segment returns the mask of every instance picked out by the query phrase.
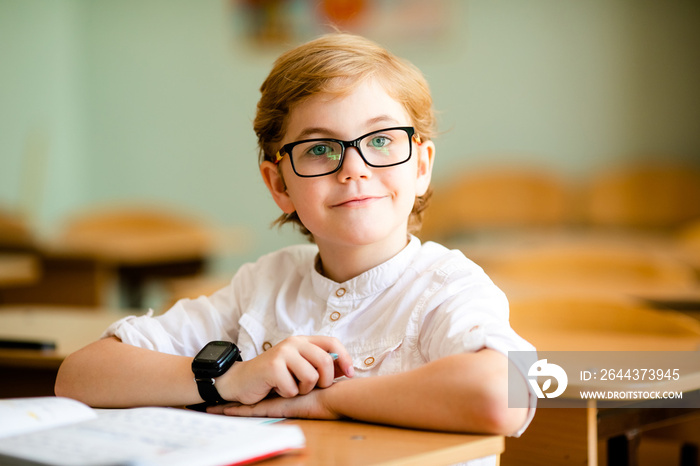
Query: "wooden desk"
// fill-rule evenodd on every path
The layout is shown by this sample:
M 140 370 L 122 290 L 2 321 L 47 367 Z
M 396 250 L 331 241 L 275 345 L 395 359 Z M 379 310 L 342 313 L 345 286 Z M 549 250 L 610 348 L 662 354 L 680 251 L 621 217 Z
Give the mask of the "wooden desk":
M 120 312 L 103 310 L 72 310 L 61 308 L 47 308 L 0 307 L 0 339 L 5 339 L 35 341 L 39 340 L 55 342 L 56 350 L 32 350 L 0 349 L 0 397 L 45 396 L 53 395 L 53 389 L 58 368 L 66 356 L 100 337 L 101 333 L 113 322 L 129 314 Z
M 305 451 L 286 455 L 261 462 L 261 466 L 276 466 L 377 465 L 448 465 L 483 457 L 502 454 L 504 447 L 504 438 L 500 436 L 455 434 L 407 429 L 358 422 L 342 421 L 290 420 L 282 422 L 299 425 L 305 434 L 307 445 Z
M 204 272 L 212 256 L 238 253 L 249 245 L 250 237 L 246 228 L 238 227 L 203 228 L 160 228 L 101 230 L 49 239 L 34 245 L 35 253 L 41 263 L 42 273 L 41 280 L 31 286 L 16 287 L 12 289 L 0 289 L 0 303 L 44 304 L 72 306 L 103 307 L 109 305 L 107 298 L 113 286 L 117 286 L 122 300 L 121 307 L 135 309 L 143 307 L 145 285 L 152 279 L 158 280 L 199 275 Z
M 154 235 L 141 238 L 127 238 L 123 241 L 88 244 L 83 247 L 72 243 L 48 243 L 41 246 L 37 253 L 41 261 L 43 274 L 41 280 L 31 285 L 0 291 L 0 302 L 12 303 L 49 304 L 93 307 L 106 306 L 111 286 L 117 286 L 125 308 L 139 308 L 143 306 L 144 288 L 149 279 L 198 275 L 204 271 L 210 253 L 188 242 L 186 237 L 174 235 Z
M 465 435 L 414 430 L 354 422 L 334 421 L 288 420 L 302 428 L 307 439 L 307 447 L 304 451 L 261 462 L 266 466 L 309 465 L 373 465 L 377 464 L 426 465 L 452 464 L 471 459 L 500 454 L 504 448 L 504 438 L 500 436 Z M 0 338 L 39 340 L 44 339 L 56 342 L 56 349 L 51 351 L 37 351 L 0 349 L 0 397 L 11 397 L 53 395 L 53 387 L 58 367 L 67 355 L 98 338 L 109 325 L 128 313 L 102 310 L 83 311 L 55 308 L 13 308 L 0 308 Z
M 660 427 L 682 423 L 697 416 L 698 409 L 652 408 L 639 404 L 632 408 L 606 408 L 605 403 L 593 400 L 581 403 L 580 407 L 570 407 L 570 400 L 562 399 L 560 408 L 539 408 L 533 422 L 521 438 L 506 438 L 506 451 L 502 458 L 502 465 L 509 466 L 586 464 L 592 466 L 600 464 L 613 466 L 638 464 L 638 447 L 642 433 Z M 636 334 L 608 331 L 594 332 L 537 332 L 532 329 L 526 337 L 541 351 L 578 351 L 585 362 L 585 350 L 614 351 L 698 351 L 699 337 L 656 334 Z M 684 367 L 683 377 L 677 384 L 668 386 L 668 390 L 683 390 L 686 398 L 692 396 L 698 399 L 700 388 L 700 361 L 693 360 Z M 570 380 L 569 385 L 577 393 L 576 380 Z M 586 390 L 596 390 L 591 386 L 586 386 Z M 600 386 L 605 390 L 610 390 L 610 386 Z M 642 360 L 639 367 L 645 367 Z

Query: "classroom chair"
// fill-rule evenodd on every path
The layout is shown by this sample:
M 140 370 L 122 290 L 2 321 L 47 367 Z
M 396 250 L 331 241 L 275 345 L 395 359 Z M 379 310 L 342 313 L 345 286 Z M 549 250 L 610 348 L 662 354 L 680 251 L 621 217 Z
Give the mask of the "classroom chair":
M 563 351 L 700 351 L 700 322 L 679 312 L 654 309 L 635 299 L 598 293 L 565 293 L 553 291 L 510 299 L 510 320 L 512 328 L 540 350 Z
M 693 267 L 700 277 L 700 217 L 682 226 L 679 230 L 676 236 L 676 244 L 678 248 L 679 256 Z
M 606 293 L 623 296 L 650 297 L 654 295 L 672 296 L 699 289 L 698 280 L 692 268 L 666 247 L 666 243 L 649 240 L 629 241 L 625 242 L 624 237 L 613 239 L 602 237 L 581 238 L 570 240 L 554 241 L 488 255 L 482 255 L 480 263 L 493 280 L 507 292 L 516 295 L 532 291 L 553 290 L 577 292 Z
M 687 166 L 676 164 L 647 163 L 631 166 L 619 167 L 601 172 L 592 177 L 583 191 L 583 217 L 591 226 L 627 229 L 649 229 L 666 230 L 677 228 L 684 223 L 700 217 L 700 169 L 696 166 Z
M 465 167 L 450 178 L 442 182 L 435 182 L 433 195 L 425 215 L 420 236 L 425 239 L 443 240 L 468 235 L 472 233 L 558 227 L 569 222 L 573 195 L 569 187 L 557 176 L 547 171 L 529 168 L 491 167 L 472 170 Z

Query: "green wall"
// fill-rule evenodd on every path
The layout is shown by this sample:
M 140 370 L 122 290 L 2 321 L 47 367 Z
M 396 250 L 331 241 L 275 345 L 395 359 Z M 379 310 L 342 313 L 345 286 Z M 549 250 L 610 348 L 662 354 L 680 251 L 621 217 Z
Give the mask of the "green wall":
M 255 138 L 251 128 L 260 85 L 280 49 L 251 49 L 244 40 L 230 1 L 215 0 L 0 0 L 0 205 L 24 210 L 40 231 L 50 234 L 70 212 L 95 203 L 129 200 L 171 204 L 198 212 L 223 226 L 244 225 L 256 232 L 251 249 L 225 263 L 224 268 L 233 268 L 239 262 L 301 239 L 294 231 L 267 228 L 278 213 L 257 174 Z M 431 84 L 443 134 L 439 137 L 435 177 L 437 183 L 458 167 L 470 168 L 497 162 L 545 166 L 573 179 L 587 176 L 604 167 L 651 157 L 700 162 L 700 3 L 693 1 L 571 0 L 445 0 L 450 13 L 444 39 L 425 45 L 399 39 L 384 44 L 421 67 Z
M 33 222 L 43 223 L 47 228 L 59 217 L 83 202 L 88 195 L 86 181 L 90 175 L 85 162 L 87 152 L 84 119 L 85 82 L 84 65 L 83 5 L 75 1 L 17 1 L 0 0 L 0 208 L 23 211 Z

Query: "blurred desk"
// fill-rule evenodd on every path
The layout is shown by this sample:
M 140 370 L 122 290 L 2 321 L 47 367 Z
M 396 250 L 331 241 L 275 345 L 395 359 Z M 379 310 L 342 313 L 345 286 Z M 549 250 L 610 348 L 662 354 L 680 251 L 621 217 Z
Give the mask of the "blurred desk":
M 449 465 L 502 453 L 504 448 L 504 437 L 495 435 L 476 435 L 445 433 L 407 429 L 350 421 L 287 420 L 283 422 L 300 426 L 306 438 L 307 446 L 303 451 L 285 455 L 260 462 L 261 466 L 289 466 L 366 465 Z
M 0 398 L 9 397 L 53 395 L 53 388 L 57 371 L 65 357 L 91 342 L 97 340 L 105 329 L 116 320 L 127 315 L 126 313 L 103 310 L 80 310 L 60 308 L 36 307 L 0 307 L 0 339 L 35 342 L 40 341 L 55 343 L 55 350 L 40 350 L 0 349 Z
M 36 282 L 40 277 L 40 269 L 37 256 L 30 253 L 0 253 L 0 287 L 7 286 L 27 285 Z
M 690 400 L 694 408 L 665 408 L 651 407 L 642 402 L 626 408 L 606 408 L 605 402 L 590 400 L 586 401 L 578 400 L 580 407 L 571 407 L 571 401 L 565 399 L 547 400 L 561 403 L 561 407 L 549 408 L 539 407 L 536 416 L 527 431 L 518 439 L 507 438 L 505 452 L 502 459 L 502 466 L 553 464 L 580 464 L 597 465 L 599 458 L 608 458 L 601 464 L 618 465 L 638 465 L 638 448 L 641 434 L 651 429 L 683 422 L 697 414 L 700 403 L 700 357 L 692 357 L 693 353 L 700 356 L 700 336 L 657 333 L 633 333 L 609 330 L 592 331 L 560 330 L 553 332 L 533 326 L 521 334 L 537 347 L 538 351 L 575 351 L 582 358 L 582 367 L 585 367 L 586 351 L 689 351 L 691 356 L 685 363 L 680 384 L 662 383 L 653 386 L 659 390 L 684 390 L 684 400 Z M 578 395 L 577 380 L 569 374 L 569 387 Z M 648 359 L 639 360 L 639 367 L 647 367 Z M 586 390 L 596 390 L 587 385 Z M 608 391 L 608 385 L 600 387 Z M 610 365 L 615 366 L 611 357 Z
M 19 303 L 98 307 L 109 305 L 107 298 L 111 287 L 116 283 L 123 301 L 122 307 L 134 309 L 143 307 L 144 287 L 149 280 L 197 275 L 203 273 L 208 260 L 214 252 L 213 242 L 218 252 L 231 253 L 243 249 L 249 239 L 244 229 L 233 228 L 210 232 L 213 239 L 204 238 L 201 231 L 149 231 L 130 234 L 103 232 L 98 235 L 70 237 L 43 243 L 38 247 L 36 255 L 41 259 L 42 273 L 41 281 L 28 286 L 0 289 L 0 303 L 14 304 Z
M 679 425 L 697 418 L 698 409 L 678 408 L 645 408 L 643 404 L 627 408 L 607 408 L 599 406 L 598 402 L 590 400 L 587 405 L 575 408 L 564 400 L 561 407 L 539 408 L 530 426 L 520 438 L 506 438 L 506 448 L 501 460 L 501 466 L 529 466 L 578 464 L 592 466 L 600 464 L 612 466 L 630 466 L 639 464 L 639 445 L 642 434 L 658 428 Z M 700 398 L 696 389 L 693 393 L 696 400 Z M 677 439 L 679 449 L 683 439 Z
M 127 308 L 138 308 L 142 306 L 144 284 L 149 278 L 194 275 L 202 273 L 211 251 L 211 241 L 201 229 L 171 230 L 159 228 L 140 231 L 108 230 L 86 234 L 69 235 L 60 240 L 45 244 L 43 249 L 47 257 L 56 260 L 93 261 L 98 275 L 103 280 L 116 277 Z M 104 299 L 92 305 L 105 305 Z

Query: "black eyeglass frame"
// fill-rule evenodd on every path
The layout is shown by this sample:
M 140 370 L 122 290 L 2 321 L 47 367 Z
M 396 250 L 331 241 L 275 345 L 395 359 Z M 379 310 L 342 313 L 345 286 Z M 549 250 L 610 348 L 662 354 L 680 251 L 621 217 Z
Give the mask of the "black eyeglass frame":
M 413 140 L 420 144 L 421 143 L 420 136 L 415 133 L 415 128 L 410 126 L 401 126 L 381 129 L 367 133 L 351 141 L 347 141 L 331 138 L 316 138 L 297 141 L 286 144 L 277 152 L 273 163 L 278 164 L 283 158 L 285 154 L 289 155 L 290 161 L 294 172 L 298 177 L 308 178 L 324 176 L 335 173 L 341 169 L 347 148 L 354 147 L 366 165 L 375 168 L 386 168 L 396 166 L 405 163 L 410 160 L 412 154 Z M 410 141 L 408 155 L 405 160 L 387 165 L 378 165 L 368 162 L 362 153 L 359 143 L 368 136 L 386 131 L 391 131 L 393 130 L 402 130 L 406 132 Z M 322 141 L 330 141 L 340 144 L 341 148 L 341 152 L 337 167 L 330 172 L 313 175 L 303 175 L 298 173 L 294 164 L 294 159 L 291 154 L 292 149 L 297 145 L 305 143 L 316 142 Z

